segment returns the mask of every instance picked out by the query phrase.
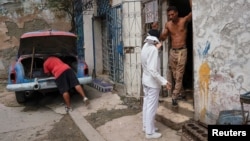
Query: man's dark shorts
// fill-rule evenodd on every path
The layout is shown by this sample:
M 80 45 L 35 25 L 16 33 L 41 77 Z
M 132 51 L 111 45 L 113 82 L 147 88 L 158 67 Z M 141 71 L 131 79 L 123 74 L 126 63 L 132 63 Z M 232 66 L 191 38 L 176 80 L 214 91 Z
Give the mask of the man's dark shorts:
M 65 71 L 55 80 L 57 86 L 60 93 L 63 94 L 65 92 L 70 90 L 70 89 L 75 87 L 75 86 L 80 84 L 73 70 L 71 69 L 69 69 Z

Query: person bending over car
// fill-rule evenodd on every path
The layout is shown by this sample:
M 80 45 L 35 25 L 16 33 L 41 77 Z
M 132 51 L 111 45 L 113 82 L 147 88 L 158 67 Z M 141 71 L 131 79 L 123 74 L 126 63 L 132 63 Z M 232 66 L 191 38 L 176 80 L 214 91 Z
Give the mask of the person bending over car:
M 83 89 L 78 80 L 74 72 L 70 67 L 70 66 L 66 64 L 58 58 L 54 56 L 49 56 L 45 61 L 43 65 L 44 65 L 44 73 L 46 73 L 48 75 L 53 75 L 55 78 L 55 82 L 57 86 L 60 93 L 61 94 L 62 94 L 66 105 L 65 108 L 66 112 L 72 111 L 72 108 L 70 102 L 70 95 L 69 91 L 71 88 L 75 88 L 75 89 L 83 98 L 83 102 L 87 104 L 89 104 L 89 101 L 85 94 Z

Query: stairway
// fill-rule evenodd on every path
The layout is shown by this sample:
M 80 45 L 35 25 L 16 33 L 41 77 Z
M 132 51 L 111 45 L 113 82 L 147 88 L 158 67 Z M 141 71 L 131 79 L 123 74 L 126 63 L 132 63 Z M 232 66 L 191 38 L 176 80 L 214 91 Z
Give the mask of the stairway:
M 182 100 L 183 101 L 179 100 L 178 103 L 178 107 L 172 107 L 172 98 L 170 97 L 161 97 L 159 100 L 159 106 L 157 110 L 156 116 L 156 120 L 171 128 L 175 130 L 178 130 L 182 129 L 182 126 L 189 121 L 194 118 L 194 111 L 193 102 L 193 98 L 187 97 L 186 101 Z

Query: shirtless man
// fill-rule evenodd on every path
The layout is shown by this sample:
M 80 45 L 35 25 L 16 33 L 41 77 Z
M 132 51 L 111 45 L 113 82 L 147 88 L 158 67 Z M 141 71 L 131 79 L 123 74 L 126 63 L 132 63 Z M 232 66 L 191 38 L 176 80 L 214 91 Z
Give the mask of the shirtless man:
M 174 106 L 178 106 L 177 99 L 179 97 L 183 98 L 182 92 L 183 86 L 182 87 L 183 76 L 187 59 L 186 36 L 187 38 L 187 25 L 192 19 L 192 14 L 191 12 L 187 15 L 184 17 L 179 17 L 177 8 L 173 6 L 170 6 L 167 10 L 168 21 L 165 25 L 164 30 L 160 36 L 160 40 L 163 41 L 168 37 L 169 34 L 171 41 L 171 47 L 169 57 L 169 63 L 168 80 L 172 75 L 174 80 L 173 79 L 172 85 L 173 83 L 172 101 L 172 105 Z M 190 6 L 192 6 L 192 0 L 189 0 Z

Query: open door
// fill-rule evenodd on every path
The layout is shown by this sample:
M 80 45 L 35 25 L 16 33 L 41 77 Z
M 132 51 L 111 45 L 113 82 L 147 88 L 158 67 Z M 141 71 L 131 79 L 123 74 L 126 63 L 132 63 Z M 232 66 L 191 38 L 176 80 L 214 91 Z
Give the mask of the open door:
M 194 88 L 193 69 L 193 36 L 192 21 L 188 23 L 188 27 L 186 43 L 187 47 L 188 54 L 187 55 L 187 62 L 185 72 L 183 78 L 183 87 L 185 91 L 185 93 L 187 97 L 188 101 L 193 102 L 193 92 Z M 189 0 L 168 0 L 168 6 L 176 6 L 179 12 L 179 17 L 183 17 L 187 15 L 191 10 L 190 3 L 189 5 Z

